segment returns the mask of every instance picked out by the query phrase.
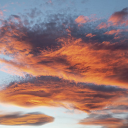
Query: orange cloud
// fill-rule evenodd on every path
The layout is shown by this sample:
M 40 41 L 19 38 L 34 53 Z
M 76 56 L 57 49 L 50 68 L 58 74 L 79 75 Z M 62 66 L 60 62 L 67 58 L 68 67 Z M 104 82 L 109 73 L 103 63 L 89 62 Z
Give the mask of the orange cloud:
M 106 29 L 112 25 L 109 23 L 101 22 L 97 27 L 97 29 L 104 29 L 102 28 Z
M 0 62 L 6 64 L 7 69 L 9 69 L 9 73 L 13 72 L 18 75 L 30 74 L 37 77 L 40 76 L 54 76 L 68 80 L 79 82 L 84 82 L 97 84 L 114 85 L 120 86 L 127 87 L 128 82 L 127 75 L 128 64 L 127 53 L 128 46 L 126 42 L 127 42 L 127 38 L 117 40 L 116 42 L 114 41 L 115 37 L 106 37 L 109 35 L 102 34 L 100 32 L 95 35 L 94 40 L 93 38 L 89 40 L 85 35 L 85 31 L 82 38 L 76 36 L 76 30 L 74 31 L 72 27 L 70 30 L 70 34 L 64 35 L 63 33 L 60 37 L 58 31 L 58 27 L 56 28 L 52 23 L 46 24 L 46 30 L 41 31 L 43 27 L 35 27 L 33 31 L 23 26 L 23 23 L 17 22 L 16 23 L 12 20 L 19 17 L 14 15 L 8 22 L 4 22 L 4 24 L 1 28 L 1 32 L 2 36 L 0 38 L 0 42 L 2 42 L 0 46 L 0 52 L 4 54 L 12 56 L 11 60 L 0 59 Z M 93 36 L 88 33 L 87 36 Z M 55 29 L 55 32 L 50 31 Z M 110 31 L 109 34 L 114 32 Z M 51 29 L 49 25 L 52 25 Z M 63 26 L 59 27 L 60 28 Z
M 128 24 L 128 8 L 124 8 L 123 10 L 116 12 L 113 14 L 112 15 L 109 19 L 108 22 L 112 22 L 114 26 L 115 25 L 123 25 L 123 23 L 126 27 Z
M 17 114 L 4 115 L 0 115 L 0 125 L 23 125 L 21 126 L 26 125 L 44 125 L 42 124 L 53 122 L 54 118 L 53 117 L 38 113 L 30 113 L 26 114 L 16 113 Z
M 87 118 L 84 119 L 79 122 L 79 124 L 86 125 L 97 125 L 102 126 L 106 128 L 126 128 L 128 125 L 128 116 L 127 118 L 128 110 L 128 105 L 127 101 L 128 99 L 127 94 L 126 96 L 122 96 L 118 98 L 111 103 L 106 107 L 100 110 L 92 111 L 90 113 Z
M 87 37 L 93 37 L 96 36 L 91 33 L 90 33 L 85 36 Z
M 117 34 L 123 31 L 124 30 L 119 29 L 117 30 L 111 30 L 104 33 L 105 34 L 110 35 Z
M 87 23 L 89 20 L 90 19 L 86 16 L 80 15 L 79 17 L 75 19 L 75 22 L 77 23 L 84 24 L 82 23 Z
M 128 24 L 128 8 L 125 8 L 120 11 L 116 12 L 110 16 L 110 18 L 106 21 L 108 22 L 101 22 L 97 27 L 97 29 L 102 29 L 102 28 L 106 29 L 111 26 L 122 26 L 123 25 L 127 26 Z
M 85 82 L 99 84 L 112 85 L 116 85 L 126 87 L 128 82 L 127 77 L 128 60 L 126 56 L 127 52 L 127 48 L 126 50 L 120 46 L 125 44 L 117 43 L 104 43 L 104 42 L 100 44 L 96 43 L 88 44 L 84 42 L 80 39 L 76 39 L 71 37 L 72 38 L 63 38 L 58 40 L 63 42 L 63 43 L 62 47 L 56 50 L 43 50 L 39 52 L 41 53 L 33 57 L 33 54 L 28 54 L 27 55 L 28 51 L 23 52 L 23 54 L 21 50 L 14 49 L 21 52 L 13 59 L 14 60 L 8 61 L 1 59 L 1 62 L 3 62 L 9 65 L 16 68 L 21 72 L 25 72 L 34 76 L 55 76 L 69 80 L 73 80 L 77 82 Z
M 85 23 L 95 20 L 84 16 L 79 16 L 73 23 L 74 19 L 69 22 L 67 21 L 68 17 L 62 24 L 63 14 L 61 18 L 57 15 L 51 18 L 51 20 L 46 23 L 37 24 L 33 27 L 29 24 L 27 20 L 23 22 L 19 16 L 15 15 L 11 16 L 8 21 L 2 21 L 2 26 L 0 29 L 0 53 L 11 56 L 10 60 L 0 58 L 0 63 L 5 63 L 4 67 L 9 70 L 6 71 L 12 74 L 12 70 L 16 74 L 21 76 L 27 74 L 33 76 L 31 79 L 20 82 L 13 82 L 6 88 L 0 91 L 0 102 L 5 103 L 26 107 L 41 106 L 61 106 L 69 108 L 69 103 L 72 108 L 90 113 L 93 111 L 101 110 L 106 108 L 106 110 L 111 109 L 112 112 L 122 111 L 122 107 L 127 112 L 127 90 L 115 87 L 115 85 L 118 86 L 128 88 L 128 56 L 127 31 L 123 30 L 115 29 L 108 31 L 104 29 L 104 32 L 100 29 L 109 27 L 113 25 L 127 25 L 127 19 L 124 18 L 127 16 L 127 9 L 123 9 L 121 12 L 117 12 L 112 15 L 108 21 L 108 23 L 103 22 L 98 26 L 99 30 L 94 31 L 92 26 L 90 26 L 86 29 Z M 122 126 L 122 119 L 115 118 L 111 116 L 103 117 L 104 119 L 100 117 L 86 119 L 80 122 L 82 124 L 91 124 L 109 126 L 106 124 L 110 123 L 110 127 L 114 127 L 116 123 L 120 126 Z M 31 120 L 35 120 L 31 114 L 25 114 L 25 120 L 30 117 L 29 123 L 24 122 L 25 125 L 31 124 Z M 29 18 L 33 18 L 37 16 L 37 11 L 35 8 L 32 13 L 28 13 Z M 122 38 L 116 37 L 116 34 L 121 32 L 126 32 Z M 12 122 L 6 122 L 10 125 L 13 121 L 13 126 L 16 119 L 12 119 Z M 5 115 L 1 115 L 1 119 L 5 119 Z M 19 116 L 17 121 L 20 126 Z M 53 121 L 52 117 L 49 122 Z M 80 29 L 79 25 L 83 25 Z M 23 116 L 20 116 L 22 121 Z M 95 36 L 91 33 L 95 33 Z M 89 37 L 95 37 L 93 38 L 87 38 Z M 113 85 L 113 87 L 107 85 Z M 36 124 L 38 124 L 37 120 Z
M 12 104 L 21 106 L 25 107 L 42 106 L 56 106 L 56 107 L 60 106 L 67 107 L 67 104 L 71 104 L 71 107 L 85 112 L 89 112 L 92 110 L 99 110 L 111 104 L 116 100 L 127 95 L 127 94 L 126 90 L 121 89 L 112 87 L 101 86 L 82 84 L 82 83 L 77 84 L 62 80 L 57 78 L 47 77 L 41 77 L 37 79 L 35 79 L 35 78 L 28 81 L 26 81 L 18 83 L 12 83 L 6 88 L 0 91 L 1 96 L 0 99 L 1 102 L 4 103 Z
M 75 23 L 77 23 L 79 27 L 86 23 L 91 22 L 97 21 L 98 20 L 95 16 L 97 15 L 94 14 L 90 16 L 91 17 L 81 15 L 79 16 L 75 19 Z
M 128 29 L 119 29 L 115 30 L 117 29 L 113 29 L 111 30 L 106 32 L 103 34 L 110 35 L 114 35 L 114 39 L 118 39 L 117 40 L 122 37 L 124 36 L 120 33 L 127 32 L 128 32 Z

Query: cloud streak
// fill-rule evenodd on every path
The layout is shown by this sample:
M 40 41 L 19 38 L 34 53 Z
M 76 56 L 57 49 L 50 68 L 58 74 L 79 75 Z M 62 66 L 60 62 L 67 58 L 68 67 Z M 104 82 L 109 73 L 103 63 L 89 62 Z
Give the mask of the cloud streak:
M 38 125 L 42 125 L 44 124 L 53 122 L 54 118 L 50 116 L 44 115 L 46 114 L 36 113 L 30 113 L 26 114 L 18 113 L 13 113 L 15 114 L 1 115 L 0 116 L 0 125 L 23 125 L 21 126 L 26 125 L 34 125 L 32 126 Z
M 68 108 L 67 107 L 68 104 L 71 104 L 71 108 L 77 109 L 85 112 L 89 112 L 92 110 L 98 110 L 103 108 L 111 104 L 116 100 L 117 100 L 121 97 L 125 97 L 127 95 L 127 91 L 125 89 L 117 88 L 110 86 L 111 87 L 102 86 L 90 85 L 82 83 L 77 84 L 67 81 L 52 77 L 39 77 L 38 79 L 32 80 L 27 81 L 18 83 L 10 83 L 10 85 L 6 88 L 0 91 L 1 95 L 0 101 L 3 103 L 7 103 L 11 104 L 25 107 L 42 106 L 53 106 L 57 107 L 59 106 Z

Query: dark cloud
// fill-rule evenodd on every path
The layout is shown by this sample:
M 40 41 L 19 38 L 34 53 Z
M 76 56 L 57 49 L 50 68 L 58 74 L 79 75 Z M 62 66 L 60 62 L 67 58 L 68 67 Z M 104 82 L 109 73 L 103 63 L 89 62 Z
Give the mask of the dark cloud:
M 32 126 L 37 125 L 41 125 L 55 121 L 54 120 L 54 118 L 50 116 L 45 115 L 40 113 L 30 113 L 26 114 L 18 113 L 13 113 L 15 114 L 1 115 L 0 116 L 0 124 L 3 125 L 23 125 L 21 126 L 26 125 L 34 125 Z
M 116 127 L 119 128 L 127 128 L 128 126 L 128 124 L 125 124 L 121 126 Z
M 89 117 L 86 118 L 80 121 L 79 123 L 83 125 L 94 125 L 103 126 L 103 128 L 124 128 L 128 125 L 127 122 L 128 121 L 127 118 L 114 117 L 110 114 L 104 114 L 100 113 L 102 114 L 90 114 Z

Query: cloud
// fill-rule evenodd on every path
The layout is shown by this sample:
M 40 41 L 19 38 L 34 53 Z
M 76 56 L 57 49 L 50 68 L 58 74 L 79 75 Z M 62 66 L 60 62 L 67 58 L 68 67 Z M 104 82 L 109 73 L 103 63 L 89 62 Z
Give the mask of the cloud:
M 81 15 L 79 16 L 75 19 L 75 23 L 79 24 L 78 25 L 78 27 L 82 26 L 87 23 L 97 21 L 98 20 L 95 16 L 97 15 L 94 14 L 90 16 L 91 17 Z
M 89 38 L 96 36 L 96 35 L 91 34 L 93 33 L 89 33 L 85 36 L 87 37 L 91 37 Z
M 119 88 L 112 86 L 99 85 L 80 83 L 76 84 L 76 83 L 68 81 L 65 81 L 56 77 L 47 77 L 41 76 L 43 77 L 33 78 L 31 77 L 27 79 L 20 82 L 16 82 L 10 83 L 7 87 L 0 91 L 1 96 L 0 98 L 0 102 L 26 107 L 41 106 L 47 106 L 64 107 L 68 108 L 77 109 L 87 113 L 89 113 L 89 117 L 81 121 L 80 124 L 87 125 L 100 125 L 105 126 L 109 128 L 115 128 L 117 125 L 121 127 L 122 126 L 126 126 L 127 118 L 124 117 L 127 115 L 128 109 L 128 102 L 127 104 L 128 97 L 127 90 L 125 89 Z M 125 114 L 122 119 L 122 116 L 119 117 L 120 114 Z
M 83 25 L 80 29 L 75 22 L 75 18 L 68 15 L 63 15 L 59 14 L 52 16 L 44 22 L 31 26 L 30 23 L 27 27 L 25 24 L 22 16 L 17 16 L 13 15 L 7 20 L 3 21 L 3 27 L 2 25 L 1 30 L 0 43 L 1 41 L 0 49 L 1 53 L 12 56 L 12 59 L 8 61 L 9 60 L 0 59 L 1 62 L 5 64 L 10 73 L 13 71 L 19 75 L 26 74 L 30 74 L 34 76 L 54 76 L 65 79 L 77 82 L 84 82 L 97 84 L 112 85 L 127 87 L 128 82 L 127 75 L 128 74 L 127 53 L 128 46 L 127 41 L 127 31 L 123 30 L 118 36 L 113 34 L 107 34 L 109 30 L 100 30 L 94 29 L 97 25 L 94 26 L 94 28 L 87 24 Z M 20 18 L 21 22 L 14 21 L 15 18 Z M 67 29 L 71 31 L 67 32 Z M 90 37 L 93 35 L 92 39 Z
M 114 118 L 110 115 L 89 115 L 91 116 L 85 119 L 80 122 L 81 124 L 92 125 L 120 125 L 122 120 L 117 118 Z
M 89 20 L 90 19 L 86 16 L 81 15 L 75 19 L 75 22 L 80 24 L 87 23 Z
M 112 15 L 109 19 L 108 22 L 112 22 L 114 26 L 115 25 L 123 25 L 127 26 L 128 24 L 128 8 L 125 8 L 120 11 L 116 12 L 113 14 Z
M 128 74 L 128 46 L 127 42 L 128 38 L 127 36 L 128 32 L 126 28 L 118 29 L 116 25 L 123 25 L 123 21 L 116 22 L 110 18 L 108 23 L 100 21 L 96 21 L 93 25 L 93 19 L 83 16 L 74 16 L 58 14 L 54 15 L 50 15 L 42 23 L 40 19 L 37 25 L 34 20 L 38 11 L 35 9 L 30 13 L 18 16 L 16 15 L 11 15 L 7 20 L 3 20 L 0 30 L 0 53 L 11 56 L 10 60 L 0 58 L 0 63 L 3 63 L 8 73 L 12 73 L 12 71 L 16 74 L 22 76 L 28 74 L 31 78 L 22 81 L 10 83 L 7 87 L 0 91 L 1 96 L 0 98 L 0 102 L 24 107 L 43 106 L 48 106 L 63 107 L 77 109 L 90 114 L 88 118 L 81 121 L 80 124 L 90 124 L 101 125 L 107 127 L 117 127 L 115 126 L 124 127 L 128 125 L 121 122 L 127 121 L 127 118 L 124 119 L 115 117 L 112 115 L 119 113 L 127 112 L 128 106 L 127 102 Z M 111 16 L 113 17 L 118 14 L 118 17 L 123 14 L 126 10 L 122 10 L 121 14 L 115 13 Z M 107 114 L 99 115 L 96 112 L 101 110 Z M 99 30 L 94 28 L 99 25 Z M 124 86 L 127 89 L 123 89 Z M 106 112 L 109 111 L 109 114 Z M 93 112 L 95 112 L 95 116 Z
M 106 29 L 111 26 L 110 24 L 103 22 L 101 22 L 97 27 L 97 29 L 101 29 L 105 28 Z
M 18 113 L 13 113 L 15 114 L 1 115 L 0 116 L 0 125 L 23 125 L 21 126 L 26 125 L 34 125 L 32 126 L 37 125 L 41 125 L 55 121 L 54 120 L 54 118 L 50 116 L 45 115 L 40 113 L 30 113 L 26 114 Z
M 119 128 L 127 128 L 128 126 L 128 124 L 125 124 L 121 126 L 116 127 Z
M 127 43 L 112 43 L 105 41 L 101 43 L 88 44 L 84 42 L 80 39 L 76 39 L 71 37 L 72 38 L 65 38 L 59 39 L 59 42 L 62 41 L 64 45 L 60 48 L 56 50 L 45 50 L 40 51 L 40 52 L 37 56 L 33 56 L 33 54 L 25 54 L 29 52 L 27 51 L 26 51 L 18 55 L 14 60 L 10 61 L 3 60 L 1 59 L 4 63 L 9 64 L 14 67 L 19 69 L 19 71 L 24 72 L 25 72 L 34 76 L 39 76 L 44 75 L 49 76 L 55 76 L 66 79 L 73 80 L 77 82 L 86 82 L 90 83 L 94 82 L 96 84 L 114 85 L 123 86 L 127 87 L 128 80 L 127 79 Z
M 113 35 L 114 34 L 118 35 L 118 34 L 123 31 L 125 30 L 118 29 L 116 30 L 111 30 L 104 33 L 104 34 Z
M 106 128 L 124 128 L 128 125 L 127 122 L 128 121 L 127 118 L 123 119 L 119 118 L 120 117 L 114 118 L 111 114 L 107 114 L 101 115 L 103 114 L 99 115 L 91 114 L 90 116 L 80 121 L 79 123 L 83 125 L 95 125 L 104 126 Z
M 93 110 L 98 110 L 102 109 L 117 100 L 121 97 L 123 97 L 127 96 L 127 91 L 124 89 L 114 87 L 110 86 L 106 87 L 107 86 L 98 86 L 91 84 L 79 83 L 77 84 L 54 77 L 42 77 L 44 76 L 37 78 L 33 78 L 29 80 L 26 81 L 10 83 L 10 85 L 6 88 L 0 91 L 1 96 L 0 99 L 1 102 L 4 103 L 22 106 L 26 107 L 41 106 L 53 106 L 58 107 L 58 106 L 67 108 L 67 104 L 71 104 L 71 108 L 77 109 L 85 112 L 89 112 Z
M 79 124 L 84 125 L 94 125 L 103 126 L 103 128 L 126 128 L 128 125 L 128 106 L 127 102 L 128 98 L 127 95 L 125 96 L 121 97 L 113 101 L 112 103 L 100 110 L 97 110 L 91 111 L 87 118 L 84 119 L 79 121 Z
M 106 29 L 111 27 L 115 27 L 124 26 L 122 25 L 127 26 L 128 24 L 128 8 L 125 8 L 120 11 L 118 11 L 112 14 L 109 19 L 105 22 L 102 22 L 95 28 L 100 29 L 104 29 L 102 28 Z
M 0 17 L 3 17 L 3 12 L 4 11 L 0 10 Z

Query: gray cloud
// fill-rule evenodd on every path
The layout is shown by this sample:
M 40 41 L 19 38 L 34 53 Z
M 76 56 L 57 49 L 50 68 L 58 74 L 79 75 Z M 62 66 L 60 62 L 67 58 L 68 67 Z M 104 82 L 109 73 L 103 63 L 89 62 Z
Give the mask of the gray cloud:
M 0 115 L 0 124 L 3 125 L 23 125 L 21 126 L 26 125 L 34 125 L 32 126 L 37 125 L 41 125 L 55 121 L 54 120 L 54 118 L 50 116 L 48 116 L 44 114 L 33 112 L 35 113 L 26 113 L 28 114 L 18 113 L 9 114 L 7 115 L 8 114 L 4 115 Z

